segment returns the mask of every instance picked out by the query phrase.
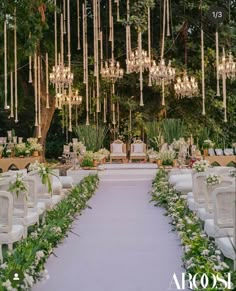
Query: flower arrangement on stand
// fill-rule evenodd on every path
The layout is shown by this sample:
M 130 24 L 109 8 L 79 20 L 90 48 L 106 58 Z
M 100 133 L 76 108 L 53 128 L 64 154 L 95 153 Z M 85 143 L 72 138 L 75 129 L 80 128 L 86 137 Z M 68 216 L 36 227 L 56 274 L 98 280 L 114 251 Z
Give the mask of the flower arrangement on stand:
M 206 160 L 202 160 L 194 162 L 192 167 L 194 171 L 199 172 L 204 172 L 208 169 L 210 165 L 208 161 Z
M 209 174 L 208 176 L 207 174 L 206 181 L 207 186 L 213 186 L 219 184 L 221 181 L 220 177 L 218 176 L 220 175 L 214 174 Z

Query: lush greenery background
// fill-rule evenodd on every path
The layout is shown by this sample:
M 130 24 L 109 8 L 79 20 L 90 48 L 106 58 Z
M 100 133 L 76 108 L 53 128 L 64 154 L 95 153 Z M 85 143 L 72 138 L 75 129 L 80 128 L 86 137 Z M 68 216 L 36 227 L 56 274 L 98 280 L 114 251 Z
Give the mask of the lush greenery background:
M 176 100 L 172 85 L 167 89 L 166 107 L 161 106 L 161 94 L 159 86 L 148 87 L 148 80 L 147 73 L 145 73 L 144 89 L 144 108 L 139 107 L 139 80 L 136 74 L 127 74 L 117 84 L 116 98 L 120 100 L 120 107 L 121 115 L 119 133 L 127 138 L 132 135 L 144 135 L 147 122 L 160 121 L 166 118 L 175 118 L 182 119 L 186 126 L 185 136 L 189 136 L 191 132 L 194 137 L 199 139 L 203 136 L 214 140 L 218 146 L 229 146 L 236 141 L 236 104 L 235 81 L 227 81 L 228 122 L 224 123 L 223 119 L 222 96 L 216 98 L 215 47 L 215 33 L 216 27 L 212 25 L 206 16 L 212 1 L 208 0 L 203 2 L 202 9 L 202 18 L 205 35 L 206 101 L 206 116 L 202 116 L 201 96 L 190 99 Z M 43 55 L 49 51 L 50 69 L 53 65 L 54 46 L 53 39 L 53 5 L 51 0 L 40 0 L 36 1 L 20 0 L 16 2 L 4 0 L 1 4 L 0 15 L 0 57 L 0 136 L 5 135 L 7 130 L 14 128 L 18 136 L 28 137 L 34 135 L 34 120 L 33 87 L 28 82 L 27 78 L 28 74 L 27 57 L 36 48 Z M 173 60 L 173 64 L 179 73 L 184 69 L 187 55 L 187 67 L 189 72 L 193 73 L 198 77 L 200 93 L 201 94 L 201 69 L 200 36 L 201 18 L 200 1 L 188 0 L 176 0 L 171 3 L 172 14 L 171 29 L 171 37 L 166 37 L 165 58 Z M 9 118 L 9 111 L 4 111 L 3 40 L 3 22 L 5 14 L 13 14 L 15 4 L 17 6 L 18 28 L 18 35 L 19 81 L 19 123 L 15 124 L 13 120 Z M 152 40 L 152 54 L 157 60 L 160 55 L 161 14 L 162 8 L 160 1 L 142 0 L 137 1 L 133 0 L 131 4 L 132 20 L 132 48 L 137 47 L 137 34 L 136 29 L 137 25 L 144 25 L 143 45 L 147 50 L 147 34 L 144 20 L 147 5 L 154 6 L 151 12 L 152 18 L 151 28 Z M 56 109 L 47 138 L 46 151 L 47 157 L 56 157 L 60 155 L 64 143 L 70 139 L 71 135 L 67 136 L 61 129 L 61 113 Z M 77 51 L 76 30 L 76 1 L 71 1 L 72 35 L 72 64 L 75 77 L 74 87 L 79 88 L 83 97 L 85 92 L 83 81 L 82 51 Z M 219 26 L 220 49 L 225 46 L 226 51 L 231 50 L 236 56 L 236 32 L 235 18 L 236 16 L 235 1 L 231 1 L 231 21 L 227 21 Z M 124 20 L 115 23 L 115 56 L 125 68 L 125 29 Z M 93 13 L 91 5 L 92 1 L 88 1 L 89 56 L 90 82 L 94 82 L 92 71 L 93 67 Z M 107 41 L 109 32 L 108 25 L 108 0 L 101 0 L 102 10 L 102 26 L 105 38 L 104 43 L 105 58 L 110 58 L 110 46 Z M 79 124 L 85 124 L 85 100 L 79 111 Z M 12 20 L 10 20 L 8 37 L 9 47 L 13 49 L 13 39 Z M 97 124 L 103 126 L 103 117 L 101 113 L 97 121 L 92 112 L 91 117 L 91 124 Z M 106 94 L 111 98 L 108 84 L 102 82 L 101 87 L 102 97 Z M 120 17 L 126 17 L 126 5 L 124 0 L 120 5 Z M 132 123 L 132 133 L 128 132 L 129 116 L 129 109 L 133 110 Z M 13 50 L 9 48 L 8 57 L 9 66 L 13 67 Z M 110 113 L 108 119 L 107 125 L 113 137 Z M 228 11 L 228 4 L 224 1 L 217 1 L 220 6 L 225 5 Z M 91 107 L 95 112 L 95 103 L 93 99 Z M 53 101 L 53 88 L 50 88 L 51 97 Z M 59 0 L 58 13 L 60 13 L 61 4 Z M 114 19 L 116 19 L 116 10 L 114 5 Z M 29 41 L 29 32 L 33 34 Z M 135 96 L 131 101 L 130 96 Z

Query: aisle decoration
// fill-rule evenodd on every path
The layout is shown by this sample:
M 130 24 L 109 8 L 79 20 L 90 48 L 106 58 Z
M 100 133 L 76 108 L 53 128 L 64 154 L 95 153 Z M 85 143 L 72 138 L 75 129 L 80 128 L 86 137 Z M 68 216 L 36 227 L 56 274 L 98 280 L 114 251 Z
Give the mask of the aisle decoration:
M 48 272 L 45 268 L 45 264 L 49 256 L 53 253 L 53 249 L 67 236 L 68 232 L 71 231 L 71 225 L 73 221 L 81 211 L 89 207 L 87 203 L 94 193 L 98 184 L 98 175 L 90 175 L 82 180 L 80 184 L 74 187 L 70 192 L 68 197 L 61 202 L 53 209 L 47 212 L 45 224 L 41 227 L 36 229 L 25 239 L 17 244 L 12 253 L 7 253 L 4 264 L 0 265 L 0 290 L 12 290 L 25 291 L 30 290 L 35 282 L 43 278 L 49 278 Z M 9 273 L 16 269 L 20 269 L 24 275 L 24 280 L 19 285 L 18 281 L 14 287 L 9 279 Z
M 198 161 L 194 162 L 193 166 L 193 170 L 197 172 L 205 172 L 208 168 L 211 165 L 207 162 L 209 161 L 203 160 Z
M 207 274 L 209 278 L 209 286 L 214 282 L 210 282 L 212 279 L 212 274 L 220 276 L 222 278 L 226 279 L 230 268 L 222 259 L 222 254 L 213 241 L 209 239 L 203 231 L 199 218 L 192 212 L 188 208 L 185 200 L 181 197 L 181 193 L 178 193 L 168 182 L 168 175 L 167 171 L 159 170 L 153 182 L 152 201 L 156 203 L 155 206 L 160 206 L 166 208 L 166 215 L 171 218 L 171 222 L 174 232 L 176 229 L 180 238 L 184 254 L 182 258 L 184 265 L 188 274 Z M 236 283 L 236 277 L 232 275 L 232 283 Z M 199 288 L 201 287 L 199 281 L 195 281 Z M 209 291 L 214 289 L 205 289 Z
M 206 182 L 207 186 L 211 186 L 219 184 L 221 181 L 220 177 L 218 176 L 220 175 L 213 174 L 209 174 L 208 176 L 207 174 Z
M 38 161 L 34 162 L 36 163 L 30 164 L 29 169 L 29 171 L 38 171 L 39 174 L 41 178 L 42 184 L 43 184 L 48 188 L 48 192 L 52 194 L 52 180 L 51 182 L 52 176 L 56 176 L 57 177 L 53 171 L 54 169 L 51 168 L 47 165 L 42 163 L 41 165 Z
M 18 172 L 15 179 L 12 183 L 11 181 L 9 186 L 8 191 L 12 193 L 16 193 L 17 199 L 20 193 L 24 193 L 27 194 L 27 189 L 26 184 L 23 180 L 23 174 L 20 174 Z

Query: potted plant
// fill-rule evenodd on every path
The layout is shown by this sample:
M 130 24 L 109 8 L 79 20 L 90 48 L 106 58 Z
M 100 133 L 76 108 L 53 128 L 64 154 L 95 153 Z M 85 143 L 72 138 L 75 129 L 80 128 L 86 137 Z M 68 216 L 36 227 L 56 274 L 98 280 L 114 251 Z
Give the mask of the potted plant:
M 93 152 L 91 151 L 87 151 L 84 155 L 80 166 L 84 169 L 89 169 L 93 167 L 94 166 L 93 157 Z
M 11 157 L 12 153 L 12 150 L 11 149 L 7 149 L 6 151 L 6 155 L 8 158 Z
M 106 163 L 106 161 L 109 157 L 110 153 L 110 151 L 105 148 L 103 148 L 98 151 L 98 152 L 102 157 L 102 163 Z
M 34 157 L 38 157 L 40 153 L 42 150 L 42 145 L 37 143 L 38 144 L 34 144 L 31 146 L 32 152 L 33 150 L 33 155 Z
M 30 150 L 28 149 L 26 149 L 25 153 L 26 157 L 30 157 Z
M 26 147 L 25 143 L 18 143 L 20 144 L 16 144 L 15 147 L 15 153 L 16 157 L 24 157 L 25 155 Z
M 204 140 L 202 147 L 203 147 L 203 152 L 204 156 L 208 156 L 208 149 L 215 147 L 214 146 L 214 144 L 211 140 L 207 139 L 209 140 Z
M 162 166 L 169 166 L 167 167 L 171 166 L 171 168 L 174 164 L 174 160 L 176 156 L 176 152 L 172 150 L 164 150 L 159 153 L 159 158 L 162 162 Z

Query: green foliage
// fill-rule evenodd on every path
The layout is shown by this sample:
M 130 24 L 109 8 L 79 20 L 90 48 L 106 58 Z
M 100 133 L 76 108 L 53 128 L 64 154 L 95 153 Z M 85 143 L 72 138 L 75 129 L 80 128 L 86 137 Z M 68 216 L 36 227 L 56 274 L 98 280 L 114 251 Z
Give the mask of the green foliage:
M 85 145 L 87 150 L 95 152 L 102 148 L 103 144 L 108 132 L 108 128 L 105 126 L 99 126 L 96 128 L 95 126 L 89 125 L 81 125 L 76 128 L 76 133 L 80 141 Z
M 186 129 L 185 125 L 183 121 L 179 119 L 163 119 L 161 123 L 161 130 L 163 135 L 164 141 L 168 143 L 169 144 L 171 144 L 175 138 L 177 140 L 185 135 L 185 131 Z
M 173 230 L 177 230 L 180 238 L 184 253 L 182 259 L 187 273 L 194 274 L 208 274 L 210 279 L 212 274 L 217 274 L 223 278 L 225 278 L 230 270 L 229 265 L 223 261 L 221 252 L 213 241 L 208 238 L 202 229 L 202 226 L 200 221 L 196 214 L 189 210 L 186 204 L 186 200 L 181 197 L 181 193 L 178 193 L 168 182 L 168 173 L 163 170 L 159 170 L 153 182 L 152 201 L 156 203 L 156 205 L 166 208 L 166 215 L 172 219 Z M 234 286 L 236 277 L 234 272 L 231 279 Z M 205 290 L 213 290 L 212 288 L 208 288 Z
M 160 123 L 156 121 L 151 121 L 153 122 L 149 122 L 145 123 L 145 129 L 150 147 L 154 149 L 155 150 L 159 150 L 160 141 L 161 137 L 161 132 Z
M 71 225 L 76 216 L 84 209 L 88 207 L 87 202 L 95 192 L 98 182 L 98 175 L 86 177 L 75 187 L 70 191 L 69 195 L 54 208 L 47 212 L 45 224 L 41 228 L 37 228 L 25 239 L 18 243 L 11 254 L 7 253 L 4 264 L 5 268 L 0 268 L 0 290 L 6 290 L 5 284 L 9 284 L 8 275 L 12 270 L 17 269 L 22 271 L 27 279 L 19 285 L 16 286 L 17 290 L 22 291 L 30 290 L 33 283 L 42 278 L 45 274 L 45 268 L 44 266 L 49 256 L 53 253 L 53 249 L 67 236 L 67 232 L 71 230 Z
M 94 163 L 93 165 L 93 152 L 89 151 L 86 151 L 83 157 L 82 164 L 81 162 L 81 167 L 93 167 Z
M 155 1 L 153 0 L 135 0 L 132 4 L 131 9 L 130 24 L 134 26 L 137 31 L 139 31 L 143 32 L 147 30 L 148 26 L 147 16 L 148 14 L 148 8 L 154 8 L 155 4 Z

